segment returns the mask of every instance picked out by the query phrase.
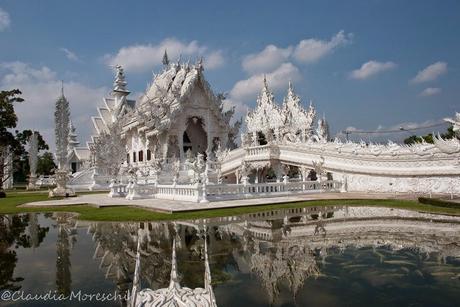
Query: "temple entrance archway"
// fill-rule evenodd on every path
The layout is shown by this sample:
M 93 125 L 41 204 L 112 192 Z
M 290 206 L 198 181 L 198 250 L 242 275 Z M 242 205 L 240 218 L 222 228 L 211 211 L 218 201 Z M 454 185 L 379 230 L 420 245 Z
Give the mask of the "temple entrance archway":
M 204 128 L 204 124 L 203 119 L 196 116 L 194 116 L 187 119 L 186 128 L 183 134 L 183 152 L 186 153 L 189 149 L 195 157 L 198 153 L 205 154 L 207 147 L 207 134 Z

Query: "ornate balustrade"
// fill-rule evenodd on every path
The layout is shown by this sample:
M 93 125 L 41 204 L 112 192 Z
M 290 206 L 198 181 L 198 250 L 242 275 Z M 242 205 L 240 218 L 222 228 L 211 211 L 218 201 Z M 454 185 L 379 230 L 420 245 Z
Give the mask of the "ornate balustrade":
M 141 184 L 132 182 L 128 184 L 114 183 L 110 185 L 109 197 L 125 197 L 131 200 L 145 198 L 153 198 L 196 202 L 205 201 L 212 201 L 264 197 L 282 195 L 316 193 L 325 191 L 332 192 L 340 192 L 341 182 L 331 180 L 322 182 L 312 181 L 281 182 L 273 183 L 237 184 L 211 184 L 207 185 L 199 184 L 182 185 L 174 184 L 169 185 Z
M 111 198 L 118 197 L 126 197 L 128 193 L 127 184 L 113 182 L 113 180 L 109 187 L 110 188 L 109 197 L 113 197 Z
M 249 160 L 247 161 L 253 160 L 274 159 L 279 158 L 280 151 L 279 150 L 278 146 L 273 144 L 269 144 L 271 145 L 266 145 L 250 147 L 245 148 L 246 152 L 245 160 Z
M 341 187 L 341 182 L 330 180 L 332 181 L 325 181 L 321 183 L 316 181 L 279 182 L 275 183 L 236 184 L 228 184 L 210 185 L 206 186 L 206 198 L 211 201 L 213 200 L 240 199 L 257 197 L 298 194 L 315 193 L 326 191 L 331 192 L 339 192 Z
M 202 188 L 201 184 L 185 185 L 178 185 L 172 184 L 174 185 L 157 185 L 156 191 L 155 198 L 163 199 L 178 200 L 198 202 L 202 199 Z

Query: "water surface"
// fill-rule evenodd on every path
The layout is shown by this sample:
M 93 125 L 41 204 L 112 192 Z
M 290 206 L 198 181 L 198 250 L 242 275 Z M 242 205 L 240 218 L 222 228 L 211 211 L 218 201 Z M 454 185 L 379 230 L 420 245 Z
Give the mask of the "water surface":
M 0 291 L 22 291 L 26 294 L 58 293 L 66 296 L 79 291 L 84 294 L 117 292 L 123 296 L 131 289 L 136 259 L 137 243 L 140 239 L 140 275 L 142 288 L 158 289 L 168 287 L 171 271 L 172 242 L 175 237 L 180 285 L 192 288 L 204 286 L 204 239 L 206 234 L 212 285 L 218 306 L 389 306 L 460 306 L 460 218 L 383 208 L 335 206 L 267 211 L 240 216 L 188 221 L 135 223 L 96 223 L 75 220 L 70 213 L 5 215 L 0 217 Z M 0 305 L 23 306 L 78 306 L 84 303 L 69 299 L 62 301 L 1 301 Z M 85 303 L 97 306 L 123 306 L 127 302 L 122 298 L 115 301 L 90 301 Z

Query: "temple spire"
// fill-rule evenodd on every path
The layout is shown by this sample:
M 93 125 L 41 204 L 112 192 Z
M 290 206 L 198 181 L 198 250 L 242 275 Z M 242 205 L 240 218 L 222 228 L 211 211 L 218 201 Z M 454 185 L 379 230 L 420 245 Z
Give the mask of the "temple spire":
M 293 92 L 293 86 L 291 80 L 289 80 L 288 85 L 288 90 L 289 92 Z
M 122 110 L 126 102 L 126 97 L 131 93 L 127 89 L 127 83 L 125 77 L 124 70 L 120 64 L 115 66 L 116 71 L 115 78 L 113 85 L 114 87 L 112 91 L 112 96 L 115 98 L 114 109 L 118 110 L 112 114 L 112 121 L 115 121 L 117 117 Z
M 168 66 L 170 62 L 169 59 L 167 52 L 167 51 L 165 48 L 164 54 L 162 60 L 162 62 L 165 67 Z
M 64 82 L 65 81 L 61 80 L 61 97 L 65 97 L 64 94 Z
M 129 92 L 126 87 L 127 85 L 127 83 L 125 79 L 124 70 L 121 65 L 115 65 L 116 73 L 114 84 L 113 83 L 114 87 L 113 91 L 116 92 L 122 92 L 129 93 Z

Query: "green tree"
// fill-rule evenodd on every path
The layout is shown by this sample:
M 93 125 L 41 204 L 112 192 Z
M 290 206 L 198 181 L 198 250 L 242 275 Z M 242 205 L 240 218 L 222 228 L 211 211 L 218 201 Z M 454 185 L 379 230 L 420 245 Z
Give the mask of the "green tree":
M 416 143 L 421 143 L 424 141 L 427 143 L 433 144 L 434 142 L 433 135 L 434 134 L 430 133 L 429 134 L 422 136 L 418 136 L 414 135 L 407 137 L 409 138 L 404 139 L 404 144 L 410 145 Z M 453 126 L 450 126 L 445 133 L 441 134 L 440 136 L 444 139 L 451 139 L 455 137 L 455 134 L 453 130 Z
M 13 150 L 17 147 L 18 143 L 13 134 L 8 130 L 16 127 L 17 123 L 17 116 L 14 109 L 14 104 L 25 100 L 19 96 L 22 94 L 20 90 L 15 89 L 8 91 L 1 91 L 0 94 L 0 186 L 0 197 L 5 197 L 6 195 L 3 189 L 3 184 L 6 180 L 4 172 L 5 163 L 8 147 L 11 147 Z
M 48 152 L 45 152 L 39 157 L 37 167 L 37 174 L 45 175 L 49 175 L 54 174 L 54 170 L 58 167 L 57 166 L 54 161 L 52 153 Z

